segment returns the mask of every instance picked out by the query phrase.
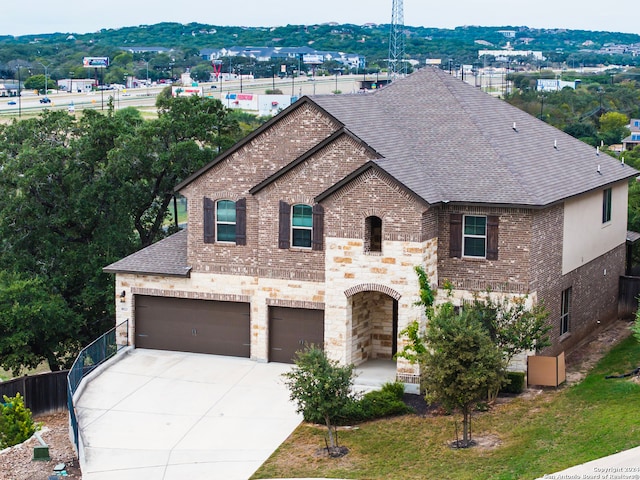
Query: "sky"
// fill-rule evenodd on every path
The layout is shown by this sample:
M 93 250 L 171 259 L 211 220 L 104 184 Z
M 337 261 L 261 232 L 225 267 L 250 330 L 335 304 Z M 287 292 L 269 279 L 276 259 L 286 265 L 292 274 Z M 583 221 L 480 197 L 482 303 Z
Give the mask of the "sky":
M 218 0 L 188 0 L 184 2 L 173 0 L 32 0 L 24 4 L 13 2 L 13 6 L 3 4 L 0 14 L 0 35 L 21 35 L 51 33 L 89 33 L 105 28 L 116 28 L 165 22 L 198 23 L 225 26 L 277 26 L 290 24 L 349 23 L 360 25 L 367 23 L 391 23 L 392 0 L 242 0 L 222 2 Z M 404 25 L 449 28 L 466 25 L 493 26 L 526 26 L 536 28 L 560 28 L 620 32 L 640 34 L 640 23 L 630 0 L 544 0 L 511 2 L 504 0 L 462 0 L 452 1 L 404 0 Z

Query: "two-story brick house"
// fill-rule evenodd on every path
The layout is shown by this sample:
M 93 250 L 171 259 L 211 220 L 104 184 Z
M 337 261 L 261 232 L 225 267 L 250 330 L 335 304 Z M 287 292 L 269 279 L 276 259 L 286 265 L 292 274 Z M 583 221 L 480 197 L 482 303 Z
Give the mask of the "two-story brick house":
M 543 301 L 549 311 L 553 344 L 548 353 L 569 349 L 599 323 L 616 318 L 619 275 L 624 273 L 628 182 L 637 171 L 529 115 L 437 69 L 425 68 L 372 94 L 304 97 L 175 188 L 188 199 L 189 228 L 105 268 L 116 275 L 117 321 L 132 319 L 135 346 L 245 356 L 260 361 L 289 361 L 304 342 L 323 344 L 330 357 L 357 365 L 374 358 L 392 358 L 402 340 L 397 333 L 416 318 L 425 321 L 416 303 L 419 286 L 413 267 L 422 265 L 435 285 L 452 284 L 456 303 L 486 289 L 512 296 L 528 294 L 529 301 Z M 399 362 L 398 371 L 412 373 L 412 366 Z

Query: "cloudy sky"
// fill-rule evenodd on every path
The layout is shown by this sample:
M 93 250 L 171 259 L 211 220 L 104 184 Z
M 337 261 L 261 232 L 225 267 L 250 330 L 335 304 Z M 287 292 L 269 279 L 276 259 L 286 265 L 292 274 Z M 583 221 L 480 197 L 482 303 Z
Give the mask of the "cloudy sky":
M 361 24 L 368 23 L 390 23 L 393 0 L 240 0 L 236 1 L 204 0 L 177 1 L 173 0 L 33 0 L 23 4 L 17 0 L 3 5 L 0 15 L 0 35 L 19 35 L 61 32 L 66 33 L 87 33 L 101 29 L 159 23 L 167 21 L 185 23 L 196 22 L 214 25 L 258 26 L 274 26 L 292 24 L 312 24 L 330 22 Z M 466 0 L 448 1 L 404 0 L 404 25 L 449 28 L 465 25 L 498 26 L 526 26 L 538 28 L 561 28 L 640 33 L 640 23 L 630 0 L 545 0 L 508 2 L 503 0 Z

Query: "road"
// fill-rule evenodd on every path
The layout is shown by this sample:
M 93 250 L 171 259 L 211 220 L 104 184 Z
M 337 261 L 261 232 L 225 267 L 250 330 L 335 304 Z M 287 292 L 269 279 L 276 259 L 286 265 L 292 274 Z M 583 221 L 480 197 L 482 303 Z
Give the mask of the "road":
M 132 106 L 155 113 L 155 103 L 157 94 L 164 89 L 166 85 L 153 86 L 120 90 L 109 90 L 84 93 L 68 93 L 60 91 L 54 91 L 49 94 L 51 104 L 42 104 L 38 101 L 43 97 L 34 94 L 32 90 L 23 90 L 20 101 L 15 97 L 0 97 L 0 116 L 5 118 L 26 117 L 37 115 L 45 109 L 56 110 L 68 110 L 71 104 L 76 113 L 84 109 L 107 110 L 110 97 L 116 110 Z M 279 89 L 286 95 L 297 96 L 332 93 L 336 90 L 346 93 L 355 93 L 359 88 L 363 75 L 343 75 L 345 76 L 284 78 L 264 78 L 252 80 L 244 79 L 200 84 L 203 88 L 206 96 L 223 99 L 228 92 L 264 94 L 266 90 Z M 15 101 L 16 105 L 9 105 L 9 101 Z M 373 80 L 374 76 L 368 76 L 367 80 Z

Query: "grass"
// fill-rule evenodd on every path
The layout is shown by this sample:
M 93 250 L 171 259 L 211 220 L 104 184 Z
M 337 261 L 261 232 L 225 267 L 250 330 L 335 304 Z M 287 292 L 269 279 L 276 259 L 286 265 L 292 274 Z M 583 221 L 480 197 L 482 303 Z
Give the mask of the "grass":
M 640 365 L 640 343 L 631 336 L 615 347 L 578 385 L 546 391 L 533 398 L 520 397 L 496 406 L 490 412 L 474 414 L 472 426 L 474 439 L 492 439 L 494 444 L 456 451 L 447 446 L 455 437 L 454 423 L 460 416 L 419 417 L 411 415 L 365 423 L 354 429 L 340 432 L 340 444 L 350 448 L 349 454 L 339 459 L 330 459 L 319 450 L 324 446 L 324 430 L 307 424 L 302 424 L 278 450 L 265 462 L 252 478 L 307 477 L 374 479 L 420 479 L 427 478 L 450 479 L 531 479 L 640 445 L 640 385 L 628 379 L 605 379 L 605 375 L 626 373 Z

